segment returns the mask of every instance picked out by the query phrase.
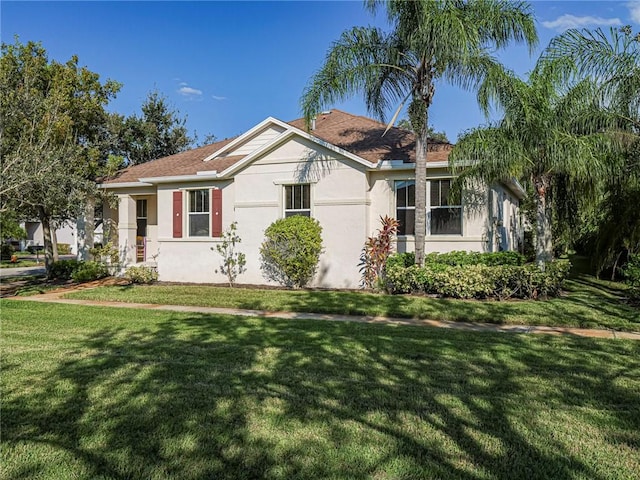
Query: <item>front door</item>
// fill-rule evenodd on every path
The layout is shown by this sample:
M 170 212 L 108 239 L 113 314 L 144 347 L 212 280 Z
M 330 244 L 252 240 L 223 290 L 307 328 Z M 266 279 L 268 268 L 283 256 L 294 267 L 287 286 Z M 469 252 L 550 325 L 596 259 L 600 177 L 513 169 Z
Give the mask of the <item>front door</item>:
M 146 248 L 147 226 L 147 199 L 138 199 L 136 202 L 136 218 L 137 222 L 136 245 L 136 262 L 139 263 L 146 261 Z

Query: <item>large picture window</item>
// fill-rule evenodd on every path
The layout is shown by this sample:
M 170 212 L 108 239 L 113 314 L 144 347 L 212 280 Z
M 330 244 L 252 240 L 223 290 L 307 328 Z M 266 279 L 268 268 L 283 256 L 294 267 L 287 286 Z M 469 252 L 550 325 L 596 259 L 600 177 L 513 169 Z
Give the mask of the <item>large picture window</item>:
M 188 218 L 189 236 L 194 237 L 208 237 L 210 234 L 210 192 L 207 188 L 200 190 L 190 190 L 188 193 Z
M 284 187 L 285 203 L 284 214 L 286 218 L 294 215 L 301 215 L 309 217 L 311 216 L 310 188 L 310 184 L 299 184 L 297 185 L 287 185 Z
M 430 235 L 458 235 L 462 234 L 462 210 L 460 198 L 450 198 L 449 194 L 451 186 L 451 179 L 442 179 L 440 180 L 430 180 L 430 203 L 429 207 L 430 217 Z
M 396 218 L 399 222 L 398 235 L 415 235 L 415 181 L 411 180 L 395 182 L 396 198 Z

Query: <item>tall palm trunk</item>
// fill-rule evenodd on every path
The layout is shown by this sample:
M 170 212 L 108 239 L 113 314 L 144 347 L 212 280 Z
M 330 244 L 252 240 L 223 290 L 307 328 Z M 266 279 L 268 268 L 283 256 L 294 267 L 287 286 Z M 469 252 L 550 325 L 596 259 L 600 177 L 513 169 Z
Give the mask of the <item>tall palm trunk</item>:
M 426 168 L 429 137 L 428 122 L 428 112 L 431 105 L 435 91 L 432 76 L 431 65 L 423 60 L 418 71 L 418 79 L 412 101 L 409 107 L 409 115 L 416 138 L 415 183 L 415 263 L 420 266 L 424 265 L 426 233 Z
M 544 270 L 546 262 L 550 261 L 553 257 L 552 244 L 552 229 L 551 210 L 547 200 L 547 195 L 550 185 L 550 178 L 544 174 L 533 179 L 536 191 L 536 251 L 536 262 L 540 269 Z
M 416 151 L 415 174 L 415 259 L 416 264 L 422 266 L 424 262 L 425 252 L 426 228 L 426 170 L 428 139 L 428 125 L 425 118 L 425 123 L 416 134 Z
M 53 247 L 51 239 L 51 226 L 49 217 L 45 210 L 41 205 L 37 209 L 39 219 L 42 225 L 43 229 L 44 256 L 45 260 L 45 267 L 47 276 L 49 276 L 51 272 L 51 267 L 54 260 L 54 256 Z

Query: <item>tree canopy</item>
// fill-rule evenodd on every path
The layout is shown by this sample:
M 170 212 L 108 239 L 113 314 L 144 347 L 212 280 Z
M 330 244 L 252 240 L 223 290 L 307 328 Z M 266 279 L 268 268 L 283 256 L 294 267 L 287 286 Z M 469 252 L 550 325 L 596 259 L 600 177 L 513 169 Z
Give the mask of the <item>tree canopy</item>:
M 53 261 L 53 251 L 49 233 L 50 222 L 77 218 L 86 196 L 96 191 L 94 179 L 104 165 L 103 146 L 100 140 L 103 136 L 107 115 L 105 107 L 121 86 L 110 79 L 102 83 L 98 74 L 78 65 L 78 59 L 75 55 L 65 63 L 50 61 L 42 45 L 33 41 L 23 45 L 17 38 L 14 44 L 1 44 L 0 79 L 3 86 L 0 95 L 0 151 L 3 181 L 0 190 L 0 212 L 17 212 L 26 217 L 37 217 L 43 223 L 47 266 Z
M 186 117 L 181 117 L 179 112 L 170 108 L 166 98 L 157 91 L 151 91 L 141 106 L 141 115 L 133 115 L 126 118 L 117 115 L 113 120 L 116 131 L 118 153 L 125 157 L 129 165 L 135 165 L 178 153 L 191 147 L 194 143 L 195 139 L 189 136 L 186 126 Z
M 370 0 L 364 3 L 373 13 L 384 6 L 392 26 L 389 33 L 373 27 L 355 27 L 344 32 L 328 51 L 324 63 L 305 88 L 301 100 L 302 111 L 308 124 L 317 113 L 336 101 L 341 101 L 357 93 L 363 93 L 369 112 L 384 121 L 387 111 L 397 107 L 390 123 L 395 121 L 406 101 L 410 101 L 408 109 L 412 129 L 416 135 L 416 212 L 415 227 L 416 263 L 423 263 L 426 231 L 426 163 L 429 138 L 428 113 L 435 91 L 435 81 L 440 79 L 465 88 L 472 88 L 498 65 L 488 49 L 505 47 L 513 42 L 525 43 L 532 48 L 537 42 L 534 19 L 529 6 L 525 2 L 504 0 L 481 0 L 470 2 L 459 0 L 380 1 Z
M 467 185 L 478 180 L 489 183 L 514 177 L 530 185 L 536 202 L 536 258 L 541 266 L 553 257 L 552 220 L 552 202 L 555 194 L 575 195 L 574 200 L 586 202 L 597 197 L 597 184 L 603 176 L 612 174 L 614 166 L 610 160 L 620 149 L 615 137 L 605 132 L 612 126 L 610 117 L 593 106 L 593 99 L 597 92 L 597 86 L 588 78 L 566 88 L 566 73 L 572 62 L 571 58 L 561 57 L 553 60 L 541 59 L 525 81 L 508 70 L 494 70 L 479 87 L 478 101 L 488 116 L 492 104 L 503 113 L 503 118 L 494 124 L 472 130 L 460 137 L 449 158 L 453 171 L 463 170 L 458 181 Z

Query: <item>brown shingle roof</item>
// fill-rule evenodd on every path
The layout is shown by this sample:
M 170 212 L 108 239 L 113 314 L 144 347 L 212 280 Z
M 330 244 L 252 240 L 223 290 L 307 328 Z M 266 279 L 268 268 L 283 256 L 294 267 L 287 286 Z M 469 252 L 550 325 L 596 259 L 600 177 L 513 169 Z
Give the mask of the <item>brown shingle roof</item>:
M 203 160 L 208 156 L 232 141 L 233 138 L 224 140 L 208 145 L 126 168 L 120 171 L 114 176 L 102 183 L 115 183 L 136 182 L 141 178 L 186 175 L 194 175 L 199 171 L 216 171 L 221 172 L 245 156 L 234 156 L 219 158 L 205 162 Z
M 374 165 L 383 160 L 401 160 L 408 162 L 415 162 L 415 135 L 410 131 L 394 127 L 383 137 L 386 125 L 366 117 L 354 115 L 334 109 L 329 112 L 318 115 L 315 124 L 315 129 L 308 133 L 352 153 L 370 162 Z M 236 138 L 231 138 L 198 148 L 123 169 L 114 176 L 102 183 L 116 183 L 135 182 L 142 178 L 188 175 L 194 175 L 199 171 L 214 171 L 221 172 L 245 157 L 243 154 L 216 158 L 204 163 L 205 158 L 226 145 Z M 452 145 L 447 143 L 429 143 L 428 162 L 446 161 Z M 307 131 L 303 118 L 288 122 L 292 126 Z
M 361 157 L 375 164 L 382 160 L 402 160 L 406 162 L 415 162 L 415 135 L 411 132 L 401 128 L 393 127 L 382 137 L 387 125 L 369 118 L 350 114 L 333 108 L 330 112 L 317 115 L 314 130 L 309 131 L 310 134 Z M 447 161 L 449 152 L 452 147 L 449 143 L 436 142 L 428 144 L 429 151 L 427 157 L 427 162 Z M 298 119 L 288 123 L 291 125 L 302 130 L 307 130 L 303 119 Z

